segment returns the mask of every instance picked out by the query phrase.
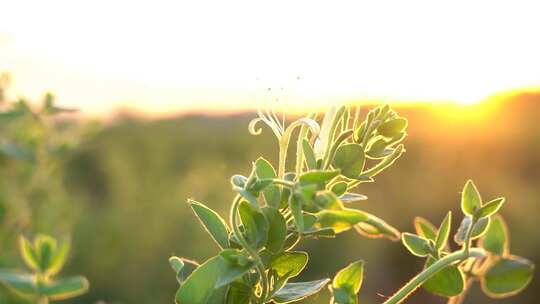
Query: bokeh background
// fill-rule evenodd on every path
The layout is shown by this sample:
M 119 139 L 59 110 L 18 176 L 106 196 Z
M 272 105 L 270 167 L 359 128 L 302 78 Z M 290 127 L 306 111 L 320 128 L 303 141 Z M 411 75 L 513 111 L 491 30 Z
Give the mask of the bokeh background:
M 404 232 L 413 230 L 413 218 L 420 215 L 438 224 L 449 209 L 459 215 L 459 193 L 467 179 L 473 179 L 485 198 L 507 197 L 502 213 L 510 225 L 512 252 L 540 264 L 540 78 L 539 1 L 343 1 L 336 3 L 309 1 L 189 1 L 121 1 L 17 0 L 0 4 L 0 74 L 9 73 L 11 77 L 0 76 L 0 268 L 23 267 L 17 255 L 17 235 L 41 232 L 72 239 L 73 249 L 64 274 L 86 274 L 92 285 L 88 294 L 65 303 L 149 304 L 172 303 L 178 285 L 166 259 L 173 254 L 203 261 L 217 252 L 217 248 L 187 207 L 187 197 L 203 202 L 225 217 L 234 194 L 228 181 L 232 174 L 248 174 L 252 162 L 260 155 L 276 163 L 278 145 L 269 131 L 254 137 L 246 129 L 258 106 L 270 103 L 290 111 L 288 120 L 333 103 L 360 103 L 364 114 L 376 104 L 387 102 L 410 121 L 405 155 L 372 184 L 364 184 L 357 190 L 370 197 L 361 207 L 381 217 Z M 303 280 L 330 276 L 353 260 L 367 260 L 366 276 L 360 303 L 378 304 L 421 269 L 423 261 L 409 255 L 400 243 L 365 239 L 349 231 L 333 240 L 308 241 L 301 246 L 313 253 Z M 476 284 L 465 303 L 540 303 L 539 275 L 521 295 L 503 300 L 486 299 Z M 80 109 L 56 115 L 35 115 L 43 104 L 56 100 L 57 105 Z M 407 303 L 446 303 L 420 290 Z M 0 285 L 0 303 L 19 303 Z M 327 304 L 329 293 L 324 293 L 303 303 Z

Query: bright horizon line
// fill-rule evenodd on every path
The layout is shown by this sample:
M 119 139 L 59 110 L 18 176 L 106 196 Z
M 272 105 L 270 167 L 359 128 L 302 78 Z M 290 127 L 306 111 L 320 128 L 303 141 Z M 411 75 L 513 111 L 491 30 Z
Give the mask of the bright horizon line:
M 383 102 L 411 102 L 424 101 L 443 103 L 474 104 L 498 92 L 540 86 L 540 40 L 535 39 L 540 22 L 536 15 L 540 8 L 538 0 L 507 2 L 457 0 L 443 3 L 424 0 L 400 2 L 344 1 L 330 5 L 306 0 L 293 1 L 277 0 L 267 6 L 247 0 L 170 2 L 165 0 L 117 1 L 96 0 L 82 4 L 67 0 L 36 1 L 18 0 L 4 5 L 0 28 L 0 72 L 11 72 L 14 79 L 12 94 L 38 100 L 46 90 L 55 93 L 60 104 L 80 109 L 87 115 L 106 115 L 122 108 L 130 108 L 157 115 L 171 112 L 216 111 L 256 108 L 258 103 L 278 98 L 292 108 L 322 107 L 330 103 L 359 100 L 379 100 Z

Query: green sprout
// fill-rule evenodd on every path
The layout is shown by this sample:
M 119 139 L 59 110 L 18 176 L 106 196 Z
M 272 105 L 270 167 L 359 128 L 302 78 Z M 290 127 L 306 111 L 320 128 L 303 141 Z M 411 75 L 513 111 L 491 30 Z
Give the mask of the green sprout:
M 67 258 L 70 246 L 68 241 L 60 242 L 47 235 L 40 234 L 35 237 L 33 242 L 31 242 L 21 235 L 20 240 L 20 254 L 24 262 L 31 272 L 0 270 L 0 283 L 4 284 L 7 288 L 21 297 L 40 304 L 46 304 L 52 301 L 63 300 L 79 296 L 87 291 L 89 284 L 86 278 L 80 276 L 58 279 L 55 277 L 62 269 Z
M 517 293 L 531 281 L 534 266 L 524 259 L 508 255 L 506 229 L 502 219 L 495 215 L 505 201 L 499 198 L 484 204 L 473 183 L 468 181 L 463 192 L 462 205 L 465 217 L 454 239 L 462 246 L 460 250 L 451 253 L 448 244 L 452 223 L 452 214 L 448 213 L 438 229 L 422 217 L 415 220 L 416 234 L 402 233 L 379 217 L 353 207 L 355 203 L 368 199 L 365 195 L 353 192 L 359 184 L 374 182 L 375 177 L 393 164 L 405 151 L 402 141 L 406 138 L 407 121 L 386 105 L 371 109 L 363 120 L 357 107 L 353 114 L 351 106 L 333 106 L 318 124 L 315 113 L 286 125 L 284 117 L 280 119 L 271 107 L 261 112 L 249 125 L 249 132 L 257 136 L 262 131 L 256 127 L 259 122 L 266 124 L 277 138 L 279 149 L 277 169 L 265 158 L 254 160 L 250 176 L 234 175 L 231 179 L 231 185 L 236 194 L 232 202 L 228 223 L 217 213 L 200 202 L 189 200 L 189 204 L 205 229 L 212 236 L 220 251 L 215 256 L 200 264 L 178 257 L 171 257 L 169 261 L 180 285 L 174 301 L 179 304 L 234 304 L 293 303 L 315 294 L 328 287 L 332 294 L 331 304 L 356 304 L 363 280 L 364 261 L 354 262 L 337 273 L 333 279 L 327 278 L 305 282 L 294 281 L 309 263 L 309 253 L 294 250 L 303 239 L 316 238 L 333 238 L 345 231 L 354 230 L 363 236 L 397 241 L 401 239 L 408 250 L 417 256 L 426 258 L 425 269 L 382 304 L 402 303 L 412 292 L 422 287 L 433 293 L 450 298 L 451 303 L 459 303 L 473 280 L 480 280 L 486 293 L 493 297 L 503 297 Z M 287 171 L 287 157 L 295 129 L 299 129 L 296 141 L 296 157 L 293 171 Z M 480 246 L 473 246 L 481 237 Z

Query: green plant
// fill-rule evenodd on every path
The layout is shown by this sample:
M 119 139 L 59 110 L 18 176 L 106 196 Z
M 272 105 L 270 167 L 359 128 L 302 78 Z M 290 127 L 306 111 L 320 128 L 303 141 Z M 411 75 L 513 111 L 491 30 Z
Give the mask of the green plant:
M 68 241 L 59 242 L 50 236 L 40 234 L 35 237 L 33 243 L 22 236 L 20 238 L 20 254 L 24 262 L 31 272 L 0 270 L 0 282 L 15 293 L 23 298 L 33 301 L 40 304 L 46 304 L 50 301 L 63 300 L 79 296 L 87 291 L 89 285 L 87 279 L 81 276 L 77 276 L 61 279 L 54 278 L 62 269 L 67 258 L 70 246 Z
M 528 261 L 509 256 L 500 248 L 502 236 L 498 218 L 490 220 L 504 202 L 500 199 L 483 204 L 472 182 L 466 184 L 462 205 L 466 216 L 457 234 L 456 240 L 463 245 L 459 251 L 449 252 L 447 244 L 451 226 L 451 213 L 446 217 L 438 231 L 424 219 L 417 219 L 418 235 L 401 233 L 383 220 L 364 211 L 348 207 L 348 204 L 367 199 L 364 195 L 352 192 L 357 185 L 374 181 L 374 177 L 392 165 L 405 151 L 401 143 L 406 136 L 407 121 L 387 106 L 373 108 L 362 122 L 358 107 L 353 114 L 349 106 L 331 107 L 319 124 L 315 114 L 294 121 L 286 127 L 284 119 L 279 119 L 272 107 L 260 112 L 249 126 L 250 133 L 257 135 L 262 131 L 256 127 L 259 122 L 266 124 L 278 139 L 279 153 L 277 171 L 267 160 L 260 158 L 254 161 L 250 176 L 234 175 L 231 179 L 232 187 L 237 194 L 232 203 L 228 225 L 218 214 L 201 203 L 189 199 L 191 208 L 220 248 L 220 253 L 201 264 L 177 257 L 171 257 L 169 261 L 176 274 L 180 287 L 176 295 L 176 302 L 181 304 L 248 303 L 285 303 L 296 302 L 320 291 L 331 282 L 329 278 L 306 282 L 289 282 L 301 273 L 308 261 L 308 253 L 293 250 L 303 238 L 331 238 L 352 228 L 365 237 L 384 238 L 395 241 L 401 239 L 413 254 L 428 258 L 425 269 L 391 297 L 384 304 L 400 303 L 421 286 L 437 294 L 449 297 L 456 303 L 472 280 L 481 277 L 490 295 L 505 296 L 520 290 L 529 282 L 534 267 Z M 356 303 L 363 277 L 364 263 L 358 260 L 338 272 L 329 287 L 333 296 L 330 303 L 343 304 Z M 296 159 L 294 171 L 287 171 L 286 164 L 292 133 L 299 128 L 296 143 Z M 485 234 L 482 243 L 487 250 L 472 246 L 473 241 Z

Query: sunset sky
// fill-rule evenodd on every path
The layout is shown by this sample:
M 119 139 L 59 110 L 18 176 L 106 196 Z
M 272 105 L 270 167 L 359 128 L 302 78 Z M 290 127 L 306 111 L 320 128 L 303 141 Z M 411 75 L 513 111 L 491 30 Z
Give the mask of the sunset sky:
M 0 72 L 9 72 L 12 77 L 12 94 L 36 98 L 46 91 L 53 91 L 61 104 L 80 108 L 84 113 L 103 114 L 120 107 L 127 107 L 151 113 L 205 110 L 219 111 L 252 108 L 261 102 L 277 98 L 294 108 L 321 106 L 329 102 L 358 100 L 409 101 L 426 100 L 437 102 L 473 103 L 501 91 L 540 86 L 539 1 L 327 1 L 323 2 L 311 1 L 78 1 L 36 1 L 18 0 L 2 3 L 0 23 Z

